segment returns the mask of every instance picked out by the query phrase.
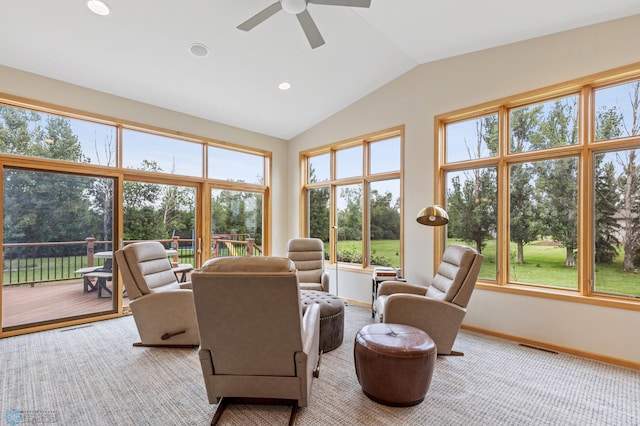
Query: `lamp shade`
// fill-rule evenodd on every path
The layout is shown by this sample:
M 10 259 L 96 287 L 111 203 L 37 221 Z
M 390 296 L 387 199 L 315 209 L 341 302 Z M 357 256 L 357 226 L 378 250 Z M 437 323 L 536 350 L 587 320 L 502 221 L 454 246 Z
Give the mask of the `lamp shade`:
M 424 207 L 418 214 L 416 219 L 418 223 L 425 225 L 434 226 L 441 226 L 446 225 L 449 221 L 448 215 L 444 209 L 437 205 Z

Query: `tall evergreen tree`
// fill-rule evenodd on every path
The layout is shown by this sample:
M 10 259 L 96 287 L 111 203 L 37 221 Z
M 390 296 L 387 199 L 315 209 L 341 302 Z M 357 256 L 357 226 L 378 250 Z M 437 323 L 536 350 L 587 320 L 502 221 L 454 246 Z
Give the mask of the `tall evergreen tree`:
M 616 181 L 616 173 L 614 165 L 610 160 L 603 164 L 605 156 L 600 154 L 595 156 L 594 189 L 594 217 L 595 227 L 594 231 L 595 259 L 595 264 L 611 264 L 617 255 L 618 237 L 620 226 L 616 219 L 620 198 Z M 596 113 L 595 140 L 609 140 L 621 137 L 623 117 L 616 106 L 608 108 L 603 108 Z
M 596 156 L 594 210 L 595 230 L 595 264 L 611 264 L 617 255 L 617 246 L 619 242 L 616 236 L 620 227 L 615 218 L 617 210 L 618 195 L 616 185 L 614 165 L 610 162 L 601 165 L 602 156 Z
M 308 205 L 309 227 L 309 236 L 321 239 L 324 243 L 329 243 L 330 233 L 329 199 L 330 195 L 329 187 L 308 189 Z M 317 183 L 317 178 L 315 170 L 311 165 L 309 175 L 309 183 Z
M 539 194 L 543 194 L 544 211 L 541 215 L 548 225 L 548 230 L 554 239 L 561 242 L 566 251 L 565 266 L 570 267 L 575 266 L 575 255 L 578 240 L 577 213 L 578 187 L 577 183 L 578 163 L 577 158 L 570 157 L 541 161 L 535 164 L 539 177 L 536 183 Z M 542 137 L 538 149 L 560 146 L 572 145 L 577 143 L 577 110 L 574 104 L 558 100 L 554 104 L 540 126 Z
M 517 263 L 521 264 L 525 263 L 524 254 L 524 246 L 528 243 L 535 240 L 540 232 L 540 216 L 539 205 L 536 195 L 534 182 L 536 178 L 535 169 L 531 164 L 515 164 L 510 167 L 510 214 L 509 218 L 510 230 L 510 240 L 516 243 L 517 249 Z M 511 115 L 511 151 L 516 152 L 523 152 L 529 150 L 531 146 L 535 146 L 539 137 L 539 128 L 542 111 L 541 106 L 522 108 L 514 111 Z

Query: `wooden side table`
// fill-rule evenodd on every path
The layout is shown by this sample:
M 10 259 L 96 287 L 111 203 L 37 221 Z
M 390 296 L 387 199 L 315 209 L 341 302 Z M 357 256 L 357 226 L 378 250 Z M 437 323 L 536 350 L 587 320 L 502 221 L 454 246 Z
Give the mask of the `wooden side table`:
M 194 268 L 191 264 L 179 264 L 176 266 L 172 267 L 172 269 L 175 275 L 178 282 L 182 283 L 186 282 L 187 273 L 191 272 Z
M 377 275 L 375 269 L 374 270 L 372 276 L 372 303 L 371 307 L 372 313 L 372 318 L 376 317 L 375 316 L 375 312 L 374 310 L 378 287 L 381 282 L 393 280 L 394 281 L 400 281 L 405 282 L 405 279 L 399 278 L 396 274 L 395 276 Z

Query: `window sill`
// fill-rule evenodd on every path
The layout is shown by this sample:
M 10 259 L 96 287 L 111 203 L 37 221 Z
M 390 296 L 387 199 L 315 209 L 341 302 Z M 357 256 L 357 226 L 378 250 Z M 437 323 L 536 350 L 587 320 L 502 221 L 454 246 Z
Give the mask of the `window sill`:
M 628 298 L 614 296 L 594 295 L 583 295 L 576 291 L 571 291 L 552 288 L 531 287 L 512 284 L 502 285 L 486 282 L 479 282 L 475 285 L 477 289 L 501 292 L 526 296 L 545 298 L 564 301 L 621 309 L 640 311 L 640 299 Z

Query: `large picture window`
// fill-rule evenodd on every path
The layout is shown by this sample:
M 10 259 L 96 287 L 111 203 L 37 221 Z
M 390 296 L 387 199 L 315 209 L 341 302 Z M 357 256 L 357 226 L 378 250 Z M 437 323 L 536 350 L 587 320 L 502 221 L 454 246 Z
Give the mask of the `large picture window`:
M 438 202 L 446 206 L 450 219 L 446 234 L 447 244 L 458 242 L 472 246 L 486 256 L 480 276 L 482 283 L 551 294 L 603 298 L 627 299 L 627 303 L 640 297 L 637 272 L 640 267 L 640 104 L 640 70 L 635 78 L 616 81 L 614 75 L 601 80 L 586 80 L 577 90 L 575 82 L 564 93 L 556 87 L 548 94 L 543 90 L 519 99 L 515 97 L 494 105 L 492 112 L 459 111 L 437 117 L 440 139 L 435 150 L 439 163 Z M 439 150 L 444 150 L 445 156 L 438 156 Z
M 331 262 L 365 268 L 375 266 L 402 267 L 402 163 L 403 135 L 402 128 L 396 128 L 370 136 L 327 146 L 302 155 L 303 164 L 306 171 L 303 187 L 305 195 L 302 199 L 305 207 L 305 224 L 302 234 L 321 239 L 325 242 L 325 255 Z
M 270 255 L 269 227 L 270 153 L 263 150 L 231 145 L 202 137 L 125 122 L 66 111 L 54 111 L 50 105 L 26 105 L 23 100 L 4 98 L 0 99 L 0 163 L 2 170 L 2 260 L 3 270 L 0 295 L 0 338 L 33 330 L 50 328 L 121 315 L 130 302 L 114 269 L 113 252 L 124 245 L 139 241 L 158 241 L 171 251 L 171 260 L 180 271 L 191 271 L 209 257 Z M 202 214 L 209 207 L 211 214 Z

